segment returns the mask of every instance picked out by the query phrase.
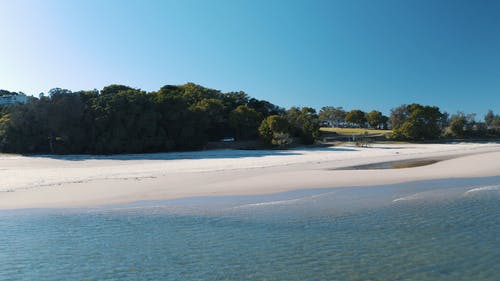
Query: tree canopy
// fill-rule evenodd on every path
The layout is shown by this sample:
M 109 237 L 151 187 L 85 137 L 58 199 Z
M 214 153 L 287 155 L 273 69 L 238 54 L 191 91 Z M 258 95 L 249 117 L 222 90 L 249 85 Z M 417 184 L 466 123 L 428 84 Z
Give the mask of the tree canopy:
M 321 108 L 318 115 L 320 121 L 326 123 L 327 123 L 331 126 L 333 126 L 337 127 L 342 123 L 345 121 L 346 112 L 345 111 L 342 107 L 326 106 Z
M 26 104 L 18 104 L 0 108 L 0 151 L 23 153 L 95 153 L 99 154 L 128 153 L 198 149 L 203 148 L 208 141 L 217 141 L 226 137 L 234 137 L 240 140 L 252 140 L 260 138 L 259 129 L 261 122 L 273 114 L 288 121 L 289 117 L 284 109 L 267 101 L 250 98 L 245 92 L 232 92 L 226 93 L 191 83 L 183 85 L 165 85 L 157 91 L 147 92 L 124 85 L 113 84 L 98 90 L 73 92 L 69 90 L 58 88 L 51 89 L 47 95 L 41 94 L 39 98 L 30 98 Z M 288 128 L 285 132 L 306 143 L 312 143 L 319 134 L 319 126 L 313 109 L 303 109 L 294 120 L 293 134 Z M 1 94 L 13 94 L 3 90 Z
M 320 128 L 318 116 L 316 113 L 315 109 L 308 107 L 299 108 L 297 107 L 291 107 L 286 113 L 287 120 L 290 124 L 291 135 L 294 137 L 299 138 L 302 143 L 307 144 L 312 144 L 319 136 L 319 130 Z
M 181 85 L 165 85 L 157 91 L 148 92 L 124 85 L 112 84 L 100 90 L 93 90 L 73 92 L 66 89 L 56 88 L 49 90 L 48 95 L 40 94 L 39 98 L 29 97 L 25 104 L 12 104 L 0 107 L 0 151 L 22 153 L 88 153 L 99 154 L 148 152 L 201 149 L 210 141 L 217 141 L 231 136 L 238 140 L 262 140 L 270 144 L 285 147 L 292 143 L 313 144 L 320 135 L 320 120 L 334 126 L 349 125 L 382 129 L 391 124 L 395 138 L 419 141 L 438 138 L 442 136 L 457 137 L 500 137 L 500 116 L 490 110 L 482 122 L 475 121 L 475 114 L 456 113 L 450 116 L 440 111 L 438 107 L 416 104 L 402 105 L 392 109 L 389 118 L 376 110 L 366 113 L 360 110 L 352 110 L 346 113 L 342 107 L 324 106 L 317 115 L 315 109 L 308 107 L 292 107 L 287 110 L 264 100 L 255 99 L 240 91 L 226 93 L 191 83 Z M 0 90 L 0 95 L 25 95 L 20 93 Z
M 347 112 L 345 117 L 345 121 L 352 124 L 355 124 L 360 127 L 365 127 L 367 120 L 364 112 L 360 110 L 350 110 L 352 111 Z
M 394 124 L 393 130 L 395 135 L 407 139 L 416 140 L 434 139 L 440 137 L 441 129 L 439 125 L 443 116 L 438 107 L 432 106 L 425 106 L 418 104 L 410 104 L 412 105 L 401 106 L 397 110 L 393 110 L 393 114 L 398 114 L 397 118 L 394 117 L 390 120 L 398 120 Z
M 380 111 L 374 110 L 365 115 L 367 121 L 371 128 L 376 128 L 383 129 L 387 128 L 388 117 L 383 115 Z

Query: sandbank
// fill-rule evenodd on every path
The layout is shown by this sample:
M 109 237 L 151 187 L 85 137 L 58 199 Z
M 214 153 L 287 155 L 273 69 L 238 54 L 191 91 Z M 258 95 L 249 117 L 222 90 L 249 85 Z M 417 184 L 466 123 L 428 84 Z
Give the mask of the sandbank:
M 79 155 L 58 156 L 52 155 L 21 156 L 0 154 L 0 209 L 81 207 L 127 203 L 148 200 L 162 200 L 198 196 L 213 196 L 269 194 L 298 189 L 380 185 L 422 180 L 496 176 L 500 176 L 500 143 L 457 143 L 453 144 L 379 144 L 364 148 L 349 146 L 295 149 L 282 151 L 272 150 L 222 150 L 105 156 Z M 431 165 L 401 169 L 361 169 L 354 170 L 341 168 L 384 162 L 400 161 L 409 159 L 438 159 L 443 160 Z

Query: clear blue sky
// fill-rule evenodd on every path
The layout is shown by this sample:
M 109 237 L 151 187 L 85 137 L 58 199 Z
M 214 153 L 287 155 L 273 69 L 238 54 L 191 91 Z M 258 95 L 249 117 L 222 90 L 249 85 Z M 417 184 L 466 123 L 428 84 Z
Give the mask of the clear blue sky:
M 166 84 L 182 84 L 192 82 L 225 91 L 242 90 L 252 96 L 284 106 L 311 106 L 318 109 L 325 105 L 342 106 L 347 109 L 380 110 L 386 113 L 396 105 L 415 102 L 437 106 L 452 113 L 458 110 L 477 113 L 481 118 L 489 108 L 500 114 L 500 1 L 392 0 L 299 1 L 285 0 L 179 0 L 173 1 L 77 0 L 0 0 L 0 88 L 36 94 L 58 87 L 74 90 L 99 88 L 112 83 L 120 83 L 147 90 L 156 90 Z

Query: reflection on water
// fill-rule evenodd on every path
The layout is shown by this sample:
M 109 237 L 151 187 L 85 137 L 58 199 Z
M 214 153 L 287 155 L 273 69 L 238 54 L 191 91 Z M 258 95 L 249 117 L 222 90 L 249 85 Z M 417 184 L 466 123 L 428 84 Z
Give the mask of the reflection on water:
M 195 198 L 162 202 L 144 202 L 122 206 L 82 209 L 9 211 L 0 213 L 0 280 L 368 280 L 498 280 L 500 272 L 500 244 L 498 238 L 500 231 L 500 177 L 482 179 L 444 180 L 363 188 L 327 189 L 298 191 L 269 196 L 210 198 Z

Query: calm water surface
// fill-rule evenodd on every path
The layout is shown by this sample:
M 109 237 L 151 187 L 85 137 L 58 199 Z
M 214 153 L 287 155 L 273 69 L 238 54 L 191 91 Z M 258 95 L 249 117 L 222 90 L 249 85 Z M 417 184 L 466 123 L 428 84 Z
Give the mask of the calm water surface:
M 210 198 L 197 198 L 160 202 L 145 202 L 121 206 L 83 209 L 0 211 L 0 280 L 500 280 L 500 177 L 479 179 L 444 180 L 362 188 L 345 188 L 298 191 L 269 196 Z

